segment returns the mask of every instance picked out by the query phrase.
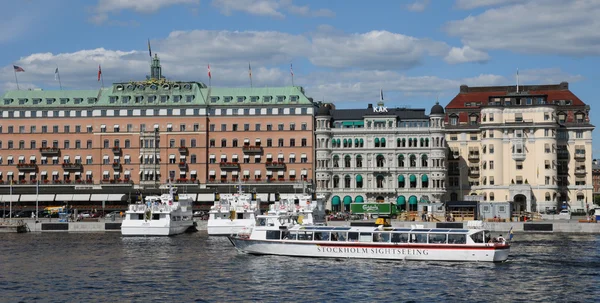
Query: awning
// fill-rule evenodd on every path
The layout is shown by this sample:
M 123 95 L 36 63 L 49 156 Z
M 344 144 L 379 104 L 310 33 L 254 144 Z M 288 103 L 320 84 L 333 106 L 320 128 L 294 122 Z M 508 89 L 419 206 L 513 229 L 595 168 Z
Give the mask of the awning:
M 109 175 L 109 171 L 105 171 L 104 170 L 103 175 Z
M 53 171 L 52 174 L 54 176 L 58 175 L 59 174 L 58 171 Z
M 170 123 L 168 123 L 167 126 L 168 130 L 170 128 L 172 128 L 172 124 Z
M 249 143 L 249 139 L 244 139 L 244 143 Z
M 260 143 L 261 141 L 260 137 L 259 139 L 258 137 L 255 141 L 256 143 Z
M 72 200 L 75 201 L 89 201 L 90 199 L 90 194 L 73 194 Z
M 418 201 L 416 196 L 410 196 L 409 199 L 409 204 L 413 205 L 418 204 Z
M 120 159 L 120 156 L 114 156 L 114 160 L 116 160 Z
M 87 161 L 88 160 L 91 160 L 92 158 L 92 156 L 86 156 Z
M 1 201 L 4 202 L 8 202 L 12 201 L 13 202 L 17 202 L 19 199 L 20 195 L 16 194 L 12 194 L 14 195 L 3 195 Z
M 227 155 L 221 155 L 220 158 L 222 159 L 226 159 L 227 157 Z
M 399 156 L 398 154 L 398 159 L 401 160 L 405 159 L 404 158 L 404 155 L 400 154 Z
M 68 161 L 70 158 L 71 157 L 67 155 L 63 157 L 63 160 Z
M 7 172 L 7 176 L 12 176 L 13 174 L 13 172 Z
M 81 172 L 75 172 L 76 177 L 77 176 L 80 176 L 81 174 Z
M 290 176 L 295 176 L 296 175 L 296 171 L 294 170 L 290 170 L 289 173 Z
M 38 195 L 32 194 L 30 195 L 22 194 L 19 201 L 21 202 L 25 202 L 44 201 L 54 201 L 54 194 L 50 195 Z
M 428 176 L 427 175 L 423 175 L 422 178 L 422 182 L 428 182 Z
M 239 172 L 237 171 L 232 171 L 232 176 L 237 176 Z
M 31 155 L 33 156 L 30 156 L 30 161 L 35 161 L 36 160 L 36 156 L 35 155 Z
M 355 140 L 354 143 L 355 141 L 355 146 L 358 146 L 359 142 L 358 138 L 357 140 L 356 138 Z
M 77 157 L 76 155 L 74 159 L 77 160 L 81 160 L 81 156 L 79 155 L 77 155 Z
M 180 155 L 180 159 L 186 159 L 186 155 Z
M 56 196 L 55 200 L 58 201 L 72 201 L 73 194 L 56 194 Z
M 86 175 L 90 176 L 91 174 L 92 176 L 92 171 L 86 171 Z
M 47 171 L 41 171 L 41 173 L 39 174 L 43 175 L 47 175 Z
M 268 170 L 266 172 L 267 177 L 268 176 L 272 176 L 272 171 Z
M 161 174 L 159 170 L 157 170 L 156 172 L 155 170 L 155 175 L 160 176 Z
M 359 141 L 362 146 L 364 144 L 364 140 L 361 138 Z
M 289 156 L 290 159 L 295 158 L 295 154 L 293 153 L 292 152 Z
M 249 170 L 244 170 L 243 175 L 247 175 L 246 176 L 250 174 Z
M 209 156 L 210 159 L 215 159 L 216 157 L 216 155 L 212 154 L 210 155 Z
M 103 124 L 99 127 L 102 129 L 106 128 L 106 125 Z
M 235 155 L 232 155 L 232 159 L 238 159 L 238 155 L 237 154 L 233 154 Z
M 416 176 L 414 175 L 410 175 L 409 179 L 411 183 L 412 182 L 416 182 Z
M 301 158 L 307 158 L 307 154 L 303 153 L 301 154 Z
M 278 155 L 278 159 L 284 159 L 284 154 L 283 153 L 279 153 Z
M 398 196 L 397 199 L 397 205 L 405 205 L 406 201 L 406 198 L 403 196 Z
M 278 170 L 278 176 L 284 176 L 284 174 L 285 172 L 280 170 L 279 172 Z
M 52 159 L 54 161 L 58 161 L 58 156 L 53 156 Z M 12 160 L 12 157 L 11 158 Z
M 155 155 L 156 159 L 161 159 L 161 158 L 160 154 L 157 154 Z
M 374 144 L 379 144 L 380 141 L 379 138 L 375 138 L 374 142 L 376 143 Z
M 386 139 L 385 138 L 381 138 L 381 144 L 385 144 L 386 143 Z
M 19 172 L 18 175 L 21 176 L 25 175 L 25 173 L 23 172 Z
M 340 205 L 340 202 L 341 200 L 339 196 L 333 196 L 332 199 L 332 205 Z
M 119 171 L 115 171 L 114 170 L 113 175 L 117 176 L 121 174 L 120 173 Z
M 357 175 L 356 177 L 356 181 L 358 182 L 362 182 L 363 180 L 362 176 L 361 175 Z
M 214 176 L 216 174 L 215 170 L 210 170 L 209 173 L 209 175 Z
M 359 195 L 359 197 L 358 195 L 355 199 L 355 203 L 364 203 L 364 199 L 363 197 Z
M 104 160 L 108 160 L 109 158 L 109 156 L 108 155 L 104 155 L 103 158 Z
M 248 155 L 244 155 L 244 159 L 249 159 L 250 156 Z
M 67 171 L 63 172 L 64 177 L 65 176 L 67 176 L 71 173 Z
M 116 124 L 112 127 L 117 128 L 119 128 L 119 126 L 120 125 Z
M 189 173 L 192 175 L 196 175 L 197 173 L 197 171 L 195 170 L 193 170 Z
M 261 157 L 261 155 L 255 155 L 255 159 L 256 158 L 260 159 Z
M 255 170 L 255 173 L 253 174 L 257 175 L 261 175 L 261 170 Z
M 47 157 L 45 156 L 41 156 L 41 161 L 46 161 L 47 159 Z M 0 158 L 1 160 L 1 156 Z
M 156 129 L 160 128 L 159 127 L 159 124 L 154 124 L 153 128 Z
M 13 156 L 8 156 L 7 159 L 8 161 L 12 161 L 13 160 Z
M 36 175 L 36 172 L 30 172 L 29 175 L 32 176 Z
M 18 160 L 21 161 L 23 161 L 25 158 L 25 156 L 19 156 Z
M 272 159 L 272 154 L 268 153 L 270 154 L 266 154 L 266 158 L 270 159 L 271 157 Z
M 186 171 L 180 171 L 180 175 L 185 175 L 186 173 Z
M 345 196 L 343 200 L 345 206 L 346 205 L 350 205 L 352 202 L 352 198 L 349 196 Z
M 144 157 L 143 155 L 144 159 L 149 159 L 150 157 L 150 155 L 144 155 Z
M 399 183 L 400 182 L 404 182 L 405 180 L 404 175 L 399 175 L 398 178 Z
M 175 159 L 176 158 L 174 154 L 170 154 L 172 155 L 169 155 L 169 159 Z
M 302 169 L 301 171 L 301 175 L 307 175 L 307 170 L 306 169 Z
M 96 201 L 94 202 L 101 201 L 106 201 L 108 197 L 108 194 L 91 194 L 90 201 Z

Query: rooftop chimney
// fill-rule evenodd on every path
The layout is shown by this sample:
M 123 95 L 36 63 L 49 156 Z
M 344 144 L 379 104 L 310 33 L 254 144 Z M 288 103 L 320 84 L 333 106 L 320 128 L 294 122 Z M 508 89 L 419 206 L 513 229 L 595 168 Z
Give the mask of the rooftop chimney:
M 367 109 L 372 109 L 373 108 L 372 104 L 369 103 Z

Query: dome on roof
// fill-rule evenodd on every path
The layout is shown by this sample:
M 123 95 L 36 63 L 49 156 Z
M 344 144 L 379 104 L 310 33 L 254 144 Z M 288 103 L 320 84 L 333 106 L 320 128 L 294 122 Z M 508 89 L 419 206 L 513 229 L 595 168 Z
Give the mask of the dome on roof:
M 430 115 L 444 115 L 444 109 L 440 104 L 439 106 L 439 102 L 435 102 L 437 103 L 431 108 Z
M 330 108 L 327 106 L 320 106 L 317 113 L 318 116 L 329 116 L 330 114 Z

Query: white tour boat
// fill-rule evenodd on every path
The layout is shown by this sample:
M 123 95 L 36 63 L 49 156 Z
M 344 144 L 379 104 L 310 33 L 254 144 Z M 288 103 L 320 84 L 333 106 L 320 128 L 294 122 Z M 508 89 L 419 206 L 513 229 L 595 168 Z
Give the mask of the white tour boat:
M 326 216 L 324 204 L 325 203 L 324 196 L 320 195 L 297 195 L 287 195 L 275 203 L 270 205 L 266 214 L 273 216 L 291 216 L 297 219 L 300 224 L 307 225 L 326 225 Z
M 511 246 L 504 238 L 493 242 L 490 231 L 481 229 L 403 228 L 364 226 L 333 227 L 329 226 L 305 226 L 295 223 L 290 217 L 265 215 L 258 217 L 258 222 L 256 226 L 229 238 L 238 251 L 249 254 L 264 255 L 276 255 L 306 257 L 353 258 L 396 260 L 459 261 L 503 262 L 507 260 Z
M 244 227 L 254 225 L 256 221 L 256 216 L 260 214 L 260 200 L 256 199 L 256 194 L 252 193 L 243 194 L 241 191 L 236 194 L 215 194 L 215 201 L 209 212 L 209 218 L 207 224 L 207 231 L 209 236 L 228 236 L 240 232 Z
M 194 226 L 192 207 L 193 198 L 184 194 L 176 194 L 176 189 L 169 184 L 169 193 L 158 196 L 149 196 L 145 198 L 145 203 L 140 203 L 130 204 L 121 225 L 121 233 L 125 236 L 169 236 L 183 233 Z

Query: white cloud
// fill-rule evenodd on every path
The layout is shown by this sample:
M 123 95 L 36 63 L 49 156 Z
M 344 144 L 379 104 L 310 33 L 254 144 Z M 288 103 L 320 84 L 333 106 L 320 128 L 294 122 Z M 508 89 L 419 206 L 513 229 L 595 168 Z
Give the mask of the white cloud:
M 101 24 L 109 19 L 109 13 L 117 13 L 123 10 L 131 10 L 140 13 L 152 13 L 157 11 L 164 7 L 183 4 L 187 4 L 196 5 L 200 3 L 200 0 L 99 0 L 97 5 L 92 10 L 93 14 L 89 19 L 90 22 L 97 24 Z
M 600 15 L 600 1 L 572 0 L 528 0 L 521 4 L 515 4 L 487 10 L 478 15 L 470 16 L 462 20 L 449 22 L 446 29 L 449 34 L 460 37 L 464 45 L 480 50 L 504 49 L 519 53 L 564 55 L 579 56 L 595 56 L 600 55 L 600 19 L 596 16 Z
M 490 6 L 497 6 L 514 3 L 523 2 L 523 0 L 456 0 L 455 6 L 459 8 L 460 9 L 465 9 L 467 10 L 481 7 Z
M 285 13 L 288 13 L 301 16 L 314 17 L 331 17 L 335 15 L 331 10 L 323 9 L 312 10 L 308 5 L 302 6 L 298 6 L 293 4 L 292 0 L 213 0 L 212 5 L 220 9 L 223 14 L 230 15 L 234 12 L 238 11 L 253 15 L 274 17 L 279 18 L 285 18 Z
M 473 62 L 480 62 L 478 63 L 487 62 L 490 58 L 487 53 L 477 50 L 473 49 L 468 46 L 463 46 L 462 48 L 452 47 L 448 54 L 444 59 L 447 63 L 452 64 L 464 63 Z
M 564 81 L 572 83 L 584 80 L 583 76 L 579 74 L 574 75 L 566 73 L 559 68 L 543 68 L 539 69 L 535 69 L 519 70 L 519 80 L 520 84 L 526 85 L 531 84 L 552 84 L 559 83 Z M 516 72 L 515 76 L 510 78 L 516 80 Z
M 445 55 L 449 48 L 445 43 L 403 35 L 386 31 L 372 31 L 362 34 L 353 34 L 347 35 L 332 33 L 316 33 L 312 39 L 312 54 L 309 58 L 314 65 L 337 68 L 359 67 L 373 69 L 391 69 L 395 68 L 406 69 L 419 65 L 426 54 L 438 56 Z
M 407 10 L 415 12 L 421 12 L 425 10 L 429 4 L 429 0 L 418 0 L 406 6 L 406 8 Z

